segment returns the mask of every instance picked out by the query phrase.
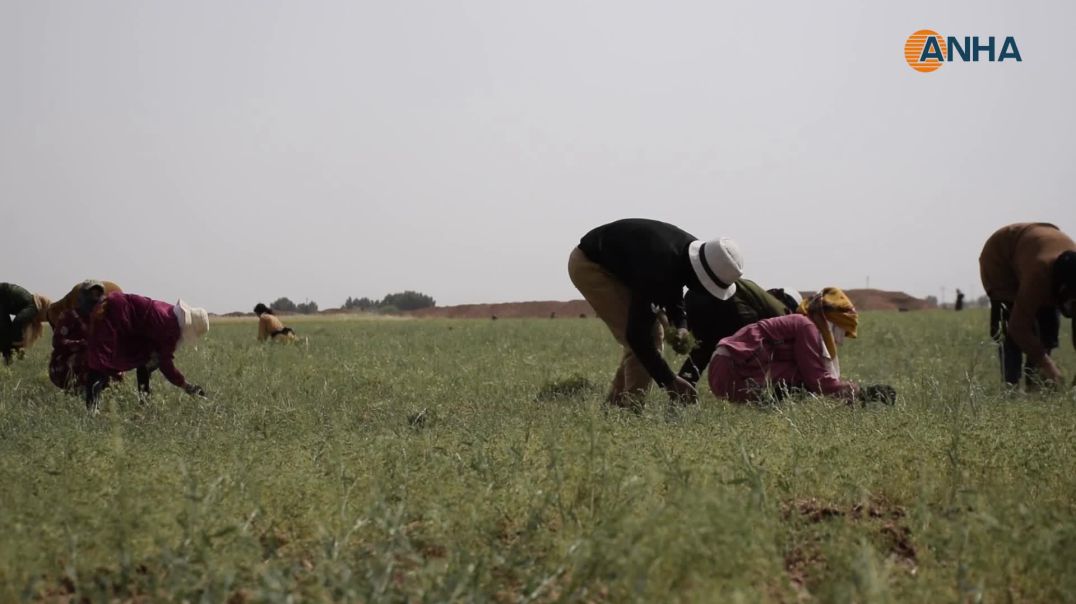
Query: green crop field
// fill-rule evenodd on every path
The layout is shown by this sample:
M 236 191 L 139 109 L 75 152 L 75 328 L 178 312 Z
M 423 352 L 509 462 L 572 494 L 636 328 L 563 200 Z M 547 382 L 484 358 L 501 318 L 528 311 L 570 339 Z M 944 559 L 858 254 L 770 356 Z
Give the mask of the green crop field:
M 106 393 L 101 414 L 88 416 L 81 401 L 58 392 L 46 378 L 47 340 L 0 376 L 0 601 L 551 601 L 1075 601 L 1076 586 L 1076 393 L 1020 394 L 1003 392 L 983 312 L 865 313 L 859 337 L 841 350 L 845 376 L 898 387 L 897 405 L 850 408 L 832 400 L 799 398 L 766 408 L 732 406 L 703 391 L 700 406 L 671 410 L 655 391 L 640 416 L 599 404 L 619 354 L 602 324 L 594 320 L 335 320 L 295 322 L 307 345 L 258 345 L 253 322 L 220 323 L 177 363 L 190 380 L 207 388 L 209 399 L 190 398 L 155 374 L 153 398 L 143 406 L 135 397 L 134 376 Z M 1076 369 L 1068 320 L 1057 357 L 1069 381 Z

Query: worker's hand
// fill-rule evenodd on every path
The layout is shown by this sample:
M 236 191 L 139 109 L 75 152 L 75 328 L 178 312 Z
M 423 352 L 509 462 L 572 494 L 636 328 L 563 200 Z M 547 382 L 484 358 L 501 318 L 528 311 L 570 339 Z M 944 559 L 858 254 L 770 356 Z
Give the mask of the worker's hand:
M 683 404 L 693 404 L 698 402 L 698 394 L 696 388 L 688 381 L 682 377 L 676 376 L 666 389 L 667 393 L 671 401 Z
M 1061 373 L 1057 366 L 1049 356 L 1044 356 L 1042 361 L 1037 368 L 1040 375 L 1043 380 L 1053 385 L 1060 386 L 1063 384 Z
M 187 384 L 184 389 L 186 393 L 193 396 L 206 397 L 206 393 L 204 389 L 200 386 L 193 384 Z
M 862 389 L 862 396 L 865 402 L 880 402 L 891 405 L 895 403 L 897 396 L 895 388 L 889 385 L 884 384 L 868 385 Z

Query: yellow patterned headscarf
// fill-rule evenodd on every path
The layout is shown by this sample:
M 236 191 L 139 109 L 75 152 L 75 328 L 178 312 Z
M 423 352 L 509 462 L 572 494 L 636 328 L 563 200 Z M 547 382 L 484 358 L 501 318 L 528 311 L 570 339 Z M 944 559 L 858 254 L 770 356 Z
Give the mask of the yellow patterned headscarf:
M 837 359 L 837 346 L 828 322 L 844 329 L 846 336 L 852 338 L 857 338 L 858 314 L 851 300 L 840 288 L 832 287 L 827 287 L 817 294 L 801 302 L 798 312 L 807 316 L 815 323 L 821 333 L 828 352 L 833 359 Z

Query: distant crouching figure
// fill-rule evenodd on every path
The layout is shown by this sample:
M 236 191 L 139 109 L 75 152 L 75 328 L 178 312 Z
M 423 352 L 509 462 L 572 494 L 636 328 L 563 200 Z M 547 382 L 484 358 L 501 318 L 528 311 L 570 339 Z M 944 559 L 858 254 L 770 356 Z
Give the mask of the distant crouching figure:
M 257 337 L 258 341 L 283 341 L 288 342 L 296 340 L 294 332 L 290 327 L 286 327 L 278 317 L 273 313 L 272 309 L 262 303 L 258 303 L 254 308 L 254 313 L 259 317 L 258 335 Z

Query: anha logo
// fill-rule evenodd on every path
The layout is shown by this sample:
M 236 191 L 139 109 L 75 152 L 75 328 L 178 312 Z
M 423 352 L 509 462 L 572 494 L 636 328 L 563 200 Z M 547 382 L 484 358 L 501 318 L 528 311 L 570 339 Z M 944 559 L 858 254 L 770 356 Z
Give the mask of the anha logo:
M 957 61 L 968 62 L 1002 62 L 1006 60 L 1023 61 L 1014 37 L 1008 35 L 999 45 L 996 37 L 964 36 L 965 37 L 943 36 L 934 30 L 922 29 L 909 36 L 904 47 L 906 62 L 915 70 L 921 72 L 933 72 L 946 63 Z

